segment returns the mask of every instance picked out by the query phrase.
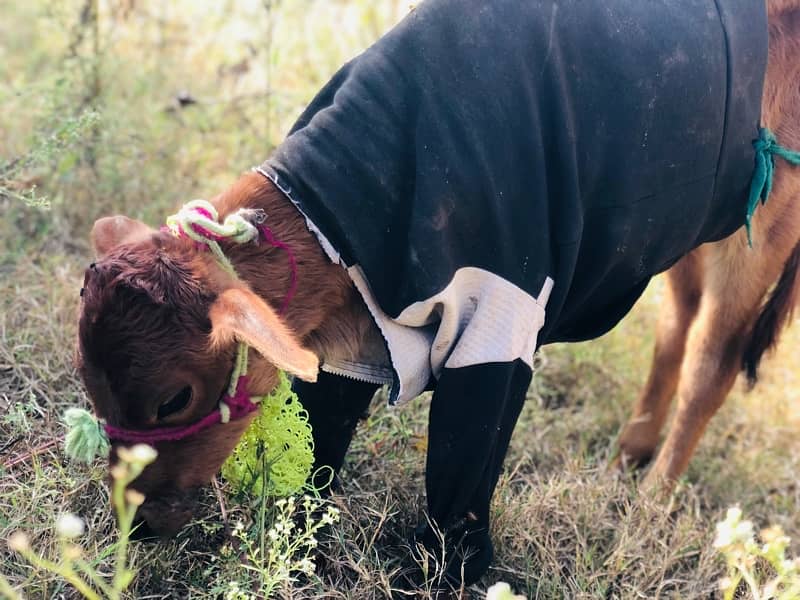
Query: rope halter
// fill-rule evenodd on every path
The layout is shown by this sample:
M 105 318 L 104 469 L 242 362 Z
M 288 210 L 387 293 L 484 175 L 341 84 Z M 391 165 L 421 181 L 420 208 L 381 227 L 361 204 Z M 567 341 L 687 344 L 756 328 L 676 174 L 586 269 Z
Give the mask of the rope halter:
M 198 244 L 207 246 L 224 269 L 233 276 L 237 276 L 232 264 L 222 251 L 218 242 L 227 240 L 239 243 L 247 243 L 259 239 L 259 227 L 266 221 L 266 213 L 260 209 L 242 209 L 227 216 L 223 223 L 219 223 L 217 209 L 207 200 L 197 199 L 187 203 L 174 215 L 167 217 L 166 228 L 177 237 L 188 237 Z

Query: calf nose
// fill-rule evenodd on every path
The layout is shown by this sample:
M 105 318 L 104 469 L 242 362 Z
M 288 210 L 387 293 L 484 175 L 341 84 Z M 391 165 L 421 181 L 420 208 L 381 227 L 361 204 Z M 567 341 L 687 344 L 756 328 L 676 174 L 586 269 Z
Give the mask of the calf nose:
M 136 535 L 141 539 L 157 537 L 167 538 L 172 537 L 191 520 L 195 503 L 191 497 L 182 495 L 171 495 L 167 496 L 148 498 L 139 508 L 134 522 L 140 525 Z
M 157 539 L 158 535 L 152 530 L 145 519 L 138 513 L 137 514 L 132 525 L 131 539 L 139 541 L 151 541 Z

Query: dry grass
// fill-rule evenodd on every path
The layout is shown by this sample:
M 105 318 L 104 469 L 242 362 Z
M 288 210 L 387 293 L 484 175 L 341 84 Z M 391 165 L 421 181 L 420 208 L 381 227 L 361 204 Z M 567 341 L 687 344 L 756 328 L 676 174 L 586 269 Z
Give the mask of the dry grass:
M 128 73 L 126 78 L 108 76 L 100 109 L 103 114 L 98 165 L 88 167 L 83 147 L 47 158 L 29 174 L 54 201 L 51 211 L 41 212 L 0 196 L 2 247 L 0 280 L 0 570 L 30 598 L 76 597 L 64 583 L 25 564 L 1 541 L 18 528 L 30 532 L 35 546 L 50 556 L 56 549 L 51 527 L 58 512 L 75 511 L 89 524 L 82 542 L 106 572 L 115 535 L 103 465 L 84 467 L 66 463 L 58 441 L 63 432 L 58 419 L 65 407 L 87 403 L 71 365 L 76 309 L 83 268 L 90 258 L 85 238 L 92 219 L 110 210 L 124 211 L 155 222 L 181 199 L 216 191 L 239 171 L 262 159 L 315 89 L 344 58 L 376 36 L 405 10 L 404 2 L 348 0 L 300 2 L 275 3 L 275 46 L 272 85 L 282 93 L 271 97 L 269 119 L 252 93 L 264 74 L 256 64 L 264 55 L 253 54 L 251 74 L 235 80 L 227 69 L 250 50 L 236 36 L 265 31 L 256 3 L 246 3 L 237 19 L 178 3 L 159 39 L 150 28 L 159 3 L 137 1 L 133 17 L 115 23 L 117 34 L 105 57 L 105 73 Z M 634 482 L 609 476 L 604 469 L 648 365 L 659 286 L 657 281 L 621 327 L 595 343 L 546 348 L 493 502 L 496 563 L 472 595 L 501 579 L 530 598 L 692 598 L 713 596 L 724 566 L 711 547 L 714 525 L 729 505 L 739 503 L 756 524 L 779 523 L 796 542 L 800 539 L 800 380 L 795 354 L 800 337 L 797 325 L 785 335 L 779 352 L 764 365 L 762 384 L 751 394 L 738 387 L 711 425 L 676 495 L 665 505 L 637 496 Z M 354 441 L 343 476 L 344 492 L 335 499 L 343 515 L 322 548 L 328 559 L 321 574 L 282 592 L 292 598 L 386 598 L 407 553 L 406 543 L 425 503 L 422 488 L 427 401 L 423 398 L 397 411 L 379 401 Z M 57 77 L 77 76 L 69 66 L 86 59 L 86 44 L 72 62 L 58 62 L 68 45 L 71 27 L 47 26 L 48 39 L 31 37 L 41 22 L 45 4 L 18 1 L 15 22 L 0 25 L 0 80 L 13 71 L 11 90 L 0 89 L 0 161 L 24 151 L 50 121 L 80 103 L 81 94 L 53 84 Z M 239 503 L 222 485 L 229 522 L 223 523 L 216 496 L 208 491 L 196 521 L 171 542 L 133 544 L 132 557 L 140 571 L 130 596 L 138 598 L 219 598 L 230 581 L 243 580 L 240 557 L 231 541 L 230 524 L 253 519 L 253 508 Z M 203 102 L 193 110 L 165 111 L 175 90 L 187 84 Z M 59 4 L 57 22 L 78 16 L 82 1 Z M 233 25 L 254 25 L 243 33 Z

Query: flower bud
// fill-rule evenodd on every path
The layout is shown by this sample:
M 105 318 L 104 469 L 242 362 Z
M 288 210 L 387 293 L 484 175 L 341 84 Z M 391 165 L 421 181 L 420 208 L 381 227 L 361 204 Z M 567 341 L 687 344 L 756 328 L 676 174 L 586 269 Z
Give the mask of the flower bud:
M 24 532 L 16 531 L 8 538 L 8 547 L 15 552 L 24 552 L 30 548 L 30 541 L 28 536 Z
M 81 557 L 81 549 L 78 545 L 74 544 L 69 544 L 64 550 L 64 558 L 71 561 L 75 561 Z
M 122 463 L 118 463 L 111 468 L 110 471 L 111 476 L 116 480 L 124 479 L 127 475 L 128 471 L 127 467 Z
M 125 493 L 125 498 L 128 503 L 133 506 L 137 507 L 142 505 L 145 499 L 144 495 L 136 490 L 132 489 L 128 489 Z
M 137 444 L 129 448 L 123 447 L 117 448 L 117 454 L 121 461 L 125 463 L 134 465 L 145 466 L 154 461 L 157 455 L 156 449 L 146 444 Z
M 153 462 L 157 456 L 157 452 L 153 447 L 146 444 L 137 444 L 131 448 L 131 454 L 135 463 L 145 466 Z

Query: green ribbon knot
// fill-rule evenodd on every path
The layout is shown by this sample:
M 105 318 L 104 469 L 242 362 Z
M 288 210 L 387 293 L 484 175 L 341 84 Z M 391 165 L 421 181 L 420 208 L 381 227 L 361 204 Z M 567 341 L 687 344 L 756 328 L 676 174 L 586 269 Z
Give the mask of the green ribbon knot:
M 754 140 L 753 145 L 755 152 L 755 168 L 751 182 L 747 206 L 746 219 L 746 225 L 748 244 L 752 249 L 752 218 L 759 203 L 765 204 L 772 190 L 774 174 L 774 157 L 777 155 L 793 165 L 800 165 L 800 152 L 787 149 L 779 144 L 774 134 L 767 128 L 759 128 L 759 139 Z

